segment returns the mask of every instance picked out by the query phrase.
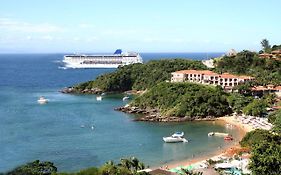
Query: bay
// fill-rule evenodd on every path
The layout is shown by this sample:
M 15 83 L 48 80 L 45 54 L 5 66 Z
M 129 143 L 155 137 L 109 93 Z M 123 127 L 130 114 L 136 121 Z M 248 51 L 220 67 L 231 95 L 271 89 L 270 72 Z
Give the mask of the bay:
M 109 160 L 117 161 L 123 157 L 135 156 L 150 166 L 157 166 L 164 163 L 183 160 L 208 154 L 230 145 L 221 138 L 213 138 L 207 137 L 207 133 L 212 131 L 229 132 L 237 137 L 239 133 L 235 130 L 229 130 L 222 125 L 210 122 L 172 123 L 149 123 L 132 121 L 134 116 L 115 111 L 114 108 L 126 104 L 122 99 L 123 95 L 108 95 L 101 101 L 96 101 L 95 95 L 76 95 L 62 94 L 58 92 L 61 88 L 92 79 L 104 73 L 114 71 L 114 69 L 59 69 L 64 54 L 1 54 L 0 60 L 0 172 L 7 171 L 21 164 L 38 159 L 53 161 L 60 171 L 74 171 L 92 166 L 99 166 Z M 144 61 L 163 58 L 188 58 L 200 60 L 207 57 L 207 53 L 142 53 Z M 190 143 L 167 144 L 162 141 L 162 137 L 169 135 L 176 131 L 184 131 Z M 42 95 L 51 100 L 49 104 L 43 105 L 36 104 L 38 97 Z M 208 53 L 209 57 L 219 56 L 223 53 Z

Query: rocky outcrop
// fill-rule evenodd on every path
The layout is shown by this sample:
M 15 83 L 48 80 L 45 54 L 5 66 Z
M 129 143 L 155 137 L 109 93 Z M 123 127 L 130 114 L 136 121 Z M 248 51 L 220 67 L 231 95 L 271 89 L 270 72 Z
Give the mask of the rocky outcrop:
M 208 117 L 204 118 L 198 117 L 192 117 L 192 118 L 188 116 L 184 117 L 169 116 L 165 116 L 161 115 L 160 111 L 156 109 L 143 109 L 138 107 L 126 105 L 126 106 L 115 108 L 115 110 L 116 110 L 131 114 L 143 114 L 139 116 L 141 117 L 136 117 L 135 121 L 139 121 L 156 122 L 180 122 L 198 120 L 207 120 L 207 121 L 216 119 L 213 117 Z
M 94 88 L 88 89 L 79 90 L 73 87 L 65 87 L 67 88 L 62 88 L 64 89 L 60 90 L 60 92 L 65 93 L 70 93 L 75 94 L 73 93 L 86 94 L 102 94 L 103 92 L 102 90 L 98 88 Z

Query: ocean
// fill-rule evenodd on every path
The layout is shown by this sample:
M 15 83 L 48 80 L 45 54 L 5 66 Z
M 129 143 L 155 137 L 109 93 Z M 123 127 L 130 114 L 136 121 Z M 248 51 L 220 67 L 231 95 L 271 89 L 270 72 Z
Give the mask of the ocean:
M 118 162 L 120 158 L 134 156 L 138 158 L 147 165 L 156 166 L 166 163 L 188 159 L 208 154 L 230 145 L 221 138 L 208 137 L 207 133 L 212 131 L 229 132 L 235 136 L 239 134 L 237 130 L 229 130 L 223 126 L 212 122 L 163 123 L 155 123 L 137 122 L 131 121 L 135 116 L 112 110 L 116 107 L 121 106 L 127 103 L 122 101 L 123 94 L 108 95 L 101 101 L 96 101 L 96 95 L 73 95 L 59 93 L 60 89 L 82 82 L 93 79 L 101 74 L 114 71 L 114 69 L 59 69 L 64 54 L 0 54 L 0 61 L 0 172 L 5 172 L 17 166 L 37 159 L 54 162 L 59 171 L 74 171 L 93 166 L 99 166 L 110 160 Z M 219 56 L 223 53 L 141 53 L 145 62 L 152 59 L 181 58 L 189 58 L 199 60 Z M 176 131 L 185 131 L 189 143 L 168 144 L 163 142 L 162 137 L 169 135 Z M 41 95 L 51 100 L 48 104 L 40 105 L 36 101 Z

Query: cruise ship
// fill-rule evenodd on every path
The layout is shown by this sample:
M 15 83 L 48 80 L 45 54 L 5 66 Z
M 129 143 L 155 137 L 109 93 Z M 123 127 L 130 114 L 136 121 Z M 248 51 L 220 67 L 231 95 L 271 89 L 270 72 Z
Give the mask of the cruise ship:
M 142 57 L 138 53 L 134 52 L 122 52 L 122 50 L 121 49 L 117 49 L 114 54 L 108 55 L 79 55 L 76 54 L 72 55 L 65 55 L 64 58 L 63 62 L 65 63 L 65 67 L 68 68 L 117 68 L 120 66 L 122 66 L 137 63 L 143 63 Z

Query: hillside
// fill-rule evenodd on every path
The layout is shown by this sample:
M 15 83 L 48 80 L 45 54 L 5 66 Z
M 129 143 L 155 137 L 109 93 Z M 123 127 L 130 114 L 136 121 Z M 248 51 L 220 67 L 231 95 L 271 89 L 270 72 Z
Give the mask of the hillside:
M 74 91 L 79 93 L 84 91 L 86 89 L 92 89 L 94 88 L 99 89 L 103 92 L 123 92 L 129 90 L 144 90 L 148 88 L 152 87 L 158 83 L 163 81 L 170 80 L 171 76 L 171 72 L 184 69 L 207 69 L 205 65 L 204 65 L 199 61 L 190 60 L 182 59 L 170 59 L 166 60 L 153 60 L 148 62 L 144 64 L 134 64 L 121 67 L 112 73 L 105 74 L 100 76 L 95 79 L 97 80 L 90 81 L 74 86 Z
M 256 78 L 255 84 L 260 85 L 265 85 L 269 84 L 280 85 L 281 83 L 281 61 L 273 59 L 271 59 L 259 58 L 259 55 L 255 52 L 245 51 L 241 51 L 243 52 L 239 52 L 236 56 L 225 56 L 221 59 L 216 61 L 216 65 L 215 70 L 216 72 L 221 73 L 226 72 L 235 74 L 248 75 L 252 76 Z

